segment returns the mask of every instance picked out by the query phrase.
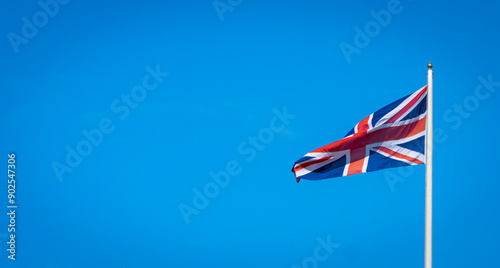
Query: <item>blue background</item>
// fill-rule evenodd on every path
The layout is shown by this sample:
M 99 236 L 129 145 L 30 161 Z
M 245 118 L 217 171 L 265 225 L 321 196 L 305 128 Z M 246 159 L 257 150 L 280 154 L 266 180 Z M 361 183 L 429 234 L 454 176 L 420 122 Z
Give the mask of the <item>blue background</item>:
M 424 247 L 424 165 L 409 168 L 393 169 L 321 181 L 302 181 L 297 185 L 290 170 L 294 162 L 311 150 L 342 138 L 357 122 L 378 109 L 426 85 L 427 62 L 434 62 L 434 97 L 436 138 L 434 164 L 434 267 L 499 267 L 500 221 L 497 162 L 500 87 L 480 88 L 480 77 L 500 82 L 498 13 L 500 5 L 494 1 L 402 1 L 386 26 L 378 25 L 371 12 L 387 11 L 391 1 L 304 1 L 221 0 L 228 10 L 218 13 L 212 1 L 68 1 L 44 21 L 40 3 L 31 1 L 5 1 L 0 12 L 0 64 L 1 116 L 0 169 L 7 170 L 7 153 L 16 152 L 17 191 L 16 262 L 7 259 L 7 176 L 0 192 L 0 267 L 332 267 L 423 267 Z M 56 162 L 66 166 L 67 146 L 74 150 L 87 139 L 81 131 L 95 129 L 107 117 L 114 128 L 60 181 L 52 165 Z M 160 70 L 170 74 L 123 118 L 110 105 L 130 93 L 158 64 Z M 226 170 L 227 163 L 237 164 L 228 184 L 194 207 L 195 192 L 215 182 L 209 174 Z M 32 23 L 34 14 L 38 20 L 37 34 L 14 46 L 10 41 L 12 34 L 22 37 L 23 17 Z M 348 60 L 339 45 L 343 42 L 355 47 L 356 27 L 365 33 L 367 24 L 370 33 Z M 268 132 L 276 114 L 273 109 L 294 115 L 280 131 Z M 327 239 L 336 245 L 331 253 L 320 247 L 321 260 L 316 259 L 314 251 Z M 249 144 L 249 137 L 261 134 L 259 150 Z M 180 209 L 183 204 L 198 212 L 184 217 Z

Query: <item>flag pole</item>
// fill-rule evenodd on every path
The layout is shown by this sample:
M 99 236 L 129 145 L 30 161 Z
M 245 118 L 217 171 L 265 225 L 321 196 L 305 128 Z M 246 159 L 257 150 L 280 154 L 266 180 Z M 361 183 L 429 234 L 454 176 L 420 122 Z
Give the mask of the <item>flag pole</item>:
M 433 73 L 432 69 L 433 65 L 430 61 L 428 65 L 427 80 L 427 127 L 427 131 L 426 135 L 427 139 L 426 146 L 426 174 L 425 217 L 425 268 L 432 268 L 432 173 L 433 139 Z

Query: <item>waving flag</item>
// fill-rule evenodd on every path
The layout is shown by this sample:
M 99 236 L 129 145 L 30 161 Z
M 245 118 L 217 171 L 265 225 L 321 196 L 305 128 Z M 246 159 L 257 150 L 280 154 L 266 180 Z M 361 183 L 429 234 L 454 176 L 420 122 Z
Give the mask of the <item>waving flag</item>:
M 357 124 L 343 139 L 317 149 L 307 154 L 296 162 L 292 170 L 295 174 L 298 183 L 300 179 L 317 180 L 345 176 L 379 170 L 387 168 L 421 164 L 425 163 L 425 138 L 427 107 L 427 85 L 412 94 L 402 98 L 386 106 L 367 117 Z

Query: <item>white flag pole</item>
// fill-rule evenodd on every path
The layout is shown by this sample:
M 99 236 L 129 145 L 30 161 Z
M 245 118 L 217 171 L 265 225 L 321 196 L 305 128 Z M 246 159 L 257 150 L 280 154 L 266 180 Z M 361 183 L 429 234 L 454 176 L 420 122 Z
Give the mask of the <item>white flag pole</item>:
M 426 180 L 425 213 L 425 268 L 432 268 L 432 167 L 433 145 L 433 73 L 432 69 L 433 65 L 430 61 L 428 65 L 427 79 L 428 83 L 427 84 L 427 117 L 426 150 Z

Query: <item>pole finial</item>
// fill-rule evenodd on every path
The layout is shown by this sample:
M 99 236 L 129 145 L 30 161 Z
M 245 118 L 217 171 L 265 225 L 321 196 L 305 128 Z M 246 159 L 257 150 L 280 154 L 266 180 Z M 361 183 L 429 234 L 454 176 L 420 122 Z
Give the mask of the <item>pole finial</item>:
M 427 65 L 429 69 L 432 69 L 433 67 L 433 65 L 430 61 L 428 65 Z

